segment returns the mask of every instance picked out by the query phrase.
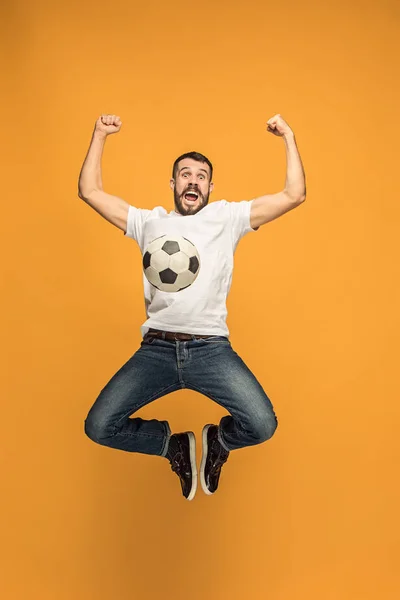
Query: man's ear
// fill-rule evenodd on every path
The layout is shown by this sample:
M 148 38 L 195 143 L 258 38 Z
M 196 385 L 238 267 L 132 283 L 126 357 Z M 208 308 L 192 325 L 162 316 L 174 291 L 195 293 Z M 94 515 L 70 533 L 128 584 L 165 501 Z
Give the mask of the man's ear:
M 209 188 L 210 186 L 210 193 L 213 191 L 214 187 L 214 183 L 212 182 L 211 181 Z
M 174 190 L 175 184 L 174 178 L 173 180 L 171 177 L 170 182 L 170 186 L 172 190 Z

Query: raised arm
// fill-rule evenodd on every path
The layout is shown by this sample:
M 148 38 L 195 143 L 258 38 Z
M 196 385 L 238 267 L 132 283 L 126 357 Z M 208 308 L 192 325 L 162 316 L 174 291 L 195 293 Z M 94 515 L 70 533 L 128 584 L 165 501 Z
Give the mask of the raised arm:
M 275 135 L 283 138 L 285 143 L 287 163 L 286 179 L 284 189 L 278 193 L 265 195 L 254 199 L 251 209 L 250 223 L 254 229 L 281 216 L 304 202 L 306 198 L 306 184 L 304 170 L 293 131 L 279 114 L 269 119 L 267 130 Z
M 121 198 L 104 192 L 102 184 L 101 165 L 101 161 L 105 143 L 107 136 L 113 133 L 118 133 L 122 125 L 120 118 L 114 115 L 102 115 L 97 119 L 93 133 L 89 149 L 82 167 L 79 178 L 78 187 L 78 196 L 108 221 L 126 233 L 129 204 Z

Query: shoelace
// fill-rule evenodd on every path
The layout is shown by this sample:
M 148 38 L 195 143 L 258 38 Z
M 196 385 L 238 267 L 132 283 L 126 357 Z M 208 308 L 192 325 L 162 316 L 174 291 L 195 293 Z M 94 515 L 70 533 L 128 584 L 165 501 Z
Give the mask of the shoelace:
M 175 455 L 171 462 L 171 470 L 179 475 L 183 473 L 182 472 L 181 466 L 184 461 L 183 460 L 183 453 L 179 450 Z M 185 470 L 183 471 L 186 476 L 190 476 L 190 471 Z

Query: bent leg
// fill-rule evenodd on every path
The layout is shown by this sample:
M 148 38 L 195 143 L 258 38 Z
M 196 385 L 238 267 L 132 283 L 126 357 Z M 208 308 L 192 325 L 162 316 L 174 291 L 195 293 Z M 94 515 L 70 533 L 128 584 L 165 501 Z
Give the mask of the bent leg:
M 219 338 L 211 339 L 191 343 L 191 359 L 184 374 L 185 385 L 207 396 L 225 408 L 230 414 L 221 419 L 219 429 L 219 436 L 221 444 L 228 450 L 259 444 L 271 438 L 277 427 L 277 421 L 271 401 L 254 375 L 244 362 L 232 348 L 230 341 L 226 338 Z
M 182 387 L 178 377 L 174 355 L 165 348 L 141 342 L 141 346 L 137 351 L 110 380 L 103 389 L 89 412 L 85 421 L 85 432 L 90 439 L 103 445 L 131 452 L 135 452 L 165 456 L 171 432 L 167 421 L 149 420 L 144 420 L 140 418 L 130 418 L 131 415 L 142 407 L 155 400 Z

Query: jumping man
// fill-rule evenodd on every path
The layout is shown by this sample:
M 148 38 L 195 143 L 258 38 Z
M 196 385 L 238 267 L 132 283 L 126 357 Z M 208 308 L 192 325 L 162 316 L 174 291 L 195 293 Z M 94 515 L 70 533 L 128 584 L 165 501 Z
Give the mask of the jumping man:
M 197 490 L 197 477 L 195 437 L 193 432 L 172 433 L 167 421 L 149 420 L 131 416 L 144 406 L 167 394 L 185 388 L 197 391 L 224 407 L 228 413 L 216 424 L 207 424 L 202 431 L 202 456 L 200 468 L 200 483 L 205 494 L 213 494 L 217 489 L 222 467 L 232 450 L 262 443 L 271 438 L 277 428 L 277 420 L 270 400 L 256 378 L 232 347 L 226 322 L 226 301 L 231 285 L 234 252 L 241 238 L 303 203 L 306 197 L 305 175 L 293 131 L 279 113 L 267 121 L 267 131 L 284 139 L 288 169 L 284 189 L 280 192 L 238 202 L 221 200 L 208 203 L 213 187 L 213 167 L 208 158 L 197 152 L 189 152 L 178 157 L 174 162 L 170 184 L 174 197 L 174 209 L 169 212 L 159 205 L 151 210 L 134 207 L 122 199 L 105 192 L 102 187 L 101 162 L 104 145 L 108 135 L 119 132 L 122 125 L 119 115 L 101 115 L 96 122 L 90 146 L 79 177 L 79 197 L 107 220 L 137 242 L 143 255 L 151 242 L 162 235 L 182 236 L 194 245 L 200 258 L 200 271 L 194 282 L 180 291 L 168 292 L 158 289 L 143 275 L 146 320 L 141 327 L 142 341 L 140 347 L 103 388 L 85 420 L 85 431 L 91 440 L 116 449 L 165 457 L 179 477 L 184 497 L 192 501 Z

